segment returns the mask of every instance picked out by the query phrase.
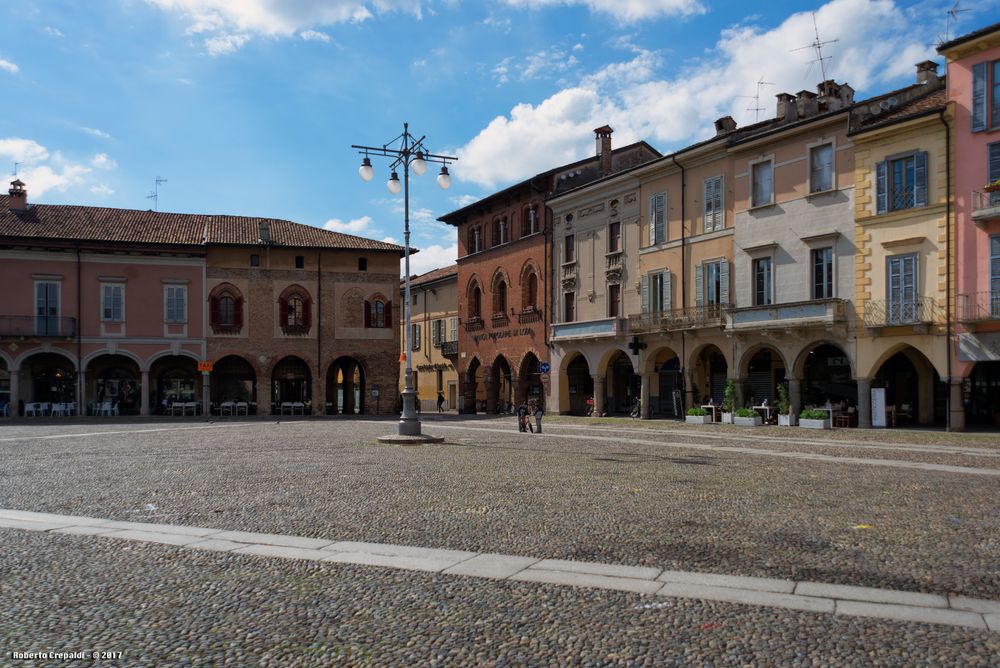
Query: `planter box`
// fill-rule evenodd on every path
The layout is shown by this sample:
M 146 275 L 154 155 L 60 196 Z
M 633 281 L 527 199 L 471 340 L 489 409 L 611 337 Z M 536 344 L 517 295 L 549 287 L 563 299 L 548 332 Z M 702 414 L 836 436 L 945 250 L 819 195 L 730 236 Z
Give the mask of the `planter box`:
M 712 424 L 712 416 L 708 415 L 703 416 L 697 415 L 688 415 L 684 417 L 687 424 Z
M 738 417 L 738 416 L 734 418 L 734 424 L 741 426 L 761 426 L 763 422 L 761 416 L 749 417 Z
M 734 415 L 733 413 L 721 412 L 721 423 L 726 424 L 733 424 Z
M 799 419 L 799 426 L 811 429 L 831 429 L 831 420 L 827 419 Z
M 778 426 L 795 426 L 797 422 L 797 417 L 790 414 L 786 415 L 778 414 Z

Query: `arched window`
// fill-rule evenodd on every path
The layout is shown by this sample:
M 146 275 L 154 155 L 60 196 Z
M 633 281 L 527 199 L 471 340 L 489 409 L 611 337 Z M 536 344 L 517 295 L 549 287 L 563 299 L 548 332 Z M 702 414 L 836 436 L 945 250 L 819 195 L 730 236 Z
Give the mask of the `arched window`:
M 286 327 L 300 327 L 303 325 L 304 305 L 303 299 L 299 295 L 294 295 L 288 299 L 287 306 L 287 310 Z
M 500 222 L 499 218 L 493 221 L 492 226 L 492 231 L 491 240 L 492 246 L 496 246 L 500 245 L 501 241 L 501 235 Z
M 534 310 L 537 306 L 537 293 L 538 283 L 536 274 L 533 271 L 528 277 L 524 294 L 524 305 L 525 310 Z
M 380 296 L 377 296 L 373 299 L 364 301 L 365 315 L 365 327 L 370 328 L 388 328 L 392 327 L 391 318 L 392 307 L 391 302 Z
M 507 243 L 509 240 L 509 231 L 507 218 L 503 217 L 500 222 L 499 233 L 500 231 L 499 242 L 501 244 Z
M 522 236 L 528 236 L 536 233 L 539 231 L 537 206 L 530 206 L 525 209 L 522 222 Z
M 507 304 L 507 285 L 505 280 L 500 279 L 496 285 L 494 292 L 494 314 L 506 314 Z
M 219 299 L 219 315 L 218 324 L 224 327 L 231 327 L 235 325 L 235 300 L 230 294 L 224 294 Z
M 311 301 L 303 288 L 293 285 L 286 289 L 279 300 L 279 322 L 284 334 L 297 335 L 307 334 L 311 326 Z
M 230 284 L 223 284 L 216 287 L 210 295 L 210 306 L 209 321 L 214 334 L 229 334 L 238 333 L 243 327 L 243 299 L 237 288 Z
M 469 314 L 470 318 L 481 319 L 481 300 L 482 294 L 478 285 L 475 285 L 472 291 L 469 306 Z
M 385 304 L 382 300 L 377 300 L 373 303 L 372 314 L 372 327 L 385 327 Z

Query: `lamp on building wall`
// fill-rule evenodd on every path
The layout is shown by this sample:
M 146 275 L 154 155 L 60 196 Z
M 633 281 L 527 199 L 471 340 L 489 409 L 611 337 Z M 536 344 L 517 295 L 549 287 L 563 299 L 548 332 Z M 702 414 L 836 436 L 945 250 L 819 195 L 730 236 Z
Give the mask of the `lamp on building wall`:
M 402 412 L 396 435 L 380 437 L 381 442 L 440 442 L 444 439 L 421 434 L 420 421 L 415 409 L 415 392 L 413 386 L 411 331 L 410 262 L 409 195 L 409 175 L 411 166 L 417 176 L 426 172 L 428 161 L 442 165 L 437 181 L 442 190 L 450 187 L 451 179 L 447 166 L 451 162 L 457 161 L 456 157 L 429 153 L 423 144 L 425 137 L 415 138 L 408 132 L 408 123 L 404 123 L 403 133 L 380 147 L 353 145 L 364 157 L 358 174 L 366 182 L 372 180 L 374 173 L 370 159 L 371 155 L 387 157 L 392 160 L 390 167 L 391 173 L 386 186 L 394 196 L 402 190 L 404 194 L 404 253 L 405 275 L 404 300 L 405 318 L 404 335 L 405 375 Z M 403 178 L 401 185 L 397 169 L 402 166 Z

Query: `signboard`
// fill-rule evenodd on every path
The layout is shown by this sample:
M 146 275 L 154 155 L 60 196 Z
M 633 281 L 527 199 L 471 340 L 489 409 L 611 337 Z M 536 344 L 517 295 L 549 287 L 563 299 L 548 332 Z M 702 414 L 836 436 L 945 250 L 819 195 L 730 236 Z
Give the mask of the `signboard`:
M 377 398 L 380 396 L 380 392 L 378 388 L 373 387 L 370 391 L 370 394 L 372 398 Z
M 871 402 L 872 408 L 871 412 L 872 424 L 873 427 L 886 427 L 886 415 L 885 392 L 885 388 L 871 388 Z
M 213 362 L 209 361 L 202 361 L 197 363 L 197 370 L 204 373 L 210 373 L 213 369 Z
M 540 375 L 540 381 L 544 383 L 548 383 L 550 380 L 550 376 L 548 373 L 544 373 Z
M 540 373 L 545 374 L 549 373 L 551 368 L 549 362 L 543 362 L 539 364 L 539 369 Z

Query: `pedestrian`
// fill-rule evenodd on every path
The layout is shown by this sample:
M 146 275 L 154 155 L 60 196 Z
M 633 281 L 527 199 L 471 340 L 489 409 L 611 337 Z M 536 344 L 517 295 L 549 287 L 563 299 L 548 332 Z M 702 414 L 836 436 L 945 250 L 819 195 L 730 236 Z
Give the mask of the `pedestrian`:
M 437 397 L 437 407 L 438 413 L 443 413 L 443 407 L 445 402 L 445 398 L 441 392 L 438 392 Z
M 527 418 L 528 410 L 523 402 L 517 406 L 516 414 L 518 421 L 518 428 L 519 432 L 526 432 Z
M 542 432 L 542 418 L 544 415 L 544 410 L 540 400 L 535 405 L 534 412 L 534 416 L 536 429 L 536 433 L 541 434 Z

